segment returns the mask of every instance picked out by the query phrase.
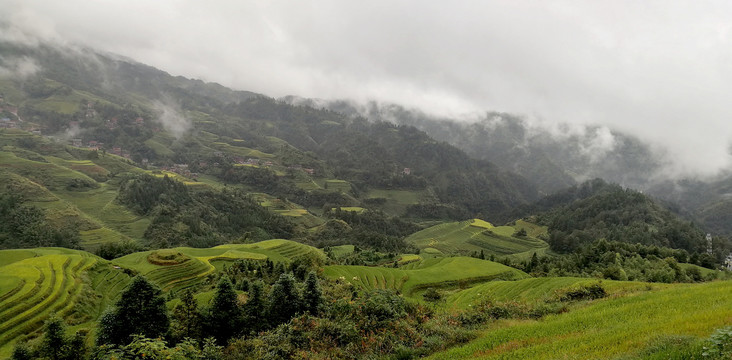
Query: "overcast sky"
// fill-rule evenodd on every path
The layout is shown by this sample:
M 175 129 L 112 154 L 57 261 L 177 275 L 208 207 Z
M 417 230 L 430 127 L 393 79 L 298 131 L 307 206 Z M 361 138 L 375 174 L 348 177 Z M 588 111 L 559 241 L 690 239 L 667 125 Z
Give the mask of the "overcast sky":
M 278 97 L 291 94 L 306 97 L 391 101 L 442 115 L 466 115 L 490 110 L 516 113 L 548 123 L 601 124 L 632 133 L 667 150 L 681 172 L 710 173 L 732 164 L 729 152 L 732 132 L 732 1 L 487 1 L 349 1 L 341 0 L 325 1 L 75 0 L 0 0 L 1 20 L 17 25 L 23 32 L 61 41 L 80 43 L 125 55 L 173 74 L 213 81 L 232 87 Z

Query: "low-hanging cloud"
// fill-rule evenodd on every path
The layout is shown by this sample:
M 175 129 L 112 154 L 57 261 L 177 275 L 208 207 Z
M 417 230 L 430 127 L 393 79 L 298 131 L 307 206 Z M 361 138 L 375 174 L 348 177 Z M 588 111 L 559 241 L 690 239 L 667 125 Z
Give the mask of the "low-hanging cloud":
M 591 124 L 633 134 L 664 151 L 672 161 L 668 171 L 676 176 L 710 175 L 731 167 L 732 112 L 726 95 L 732 92 L 732 3 L 725 1 L 575 1 L 483 0 L 452 2 L 379 0 L 364 2 L 329 0 L 309 2 L 260 1 L 219 1 L 214 4 L 192 0 L 165 2 L 134 0 L 121 2 L 68 0 L 60 3 L 37 0 L 0 0 L 3 10 L 0 21 L 14 25 L 13 39 L 31 42 L 34 36 L 54 41 L 75 42 L 128 56 L 166 71 L 278 97 L 293 94 L 305 97 L 390 101 L 442 116 L 470 116 L 487 110 L 504 111 L 542 119 L 543 123 Z
M 179 139 L 187 132 L 191 129 L 192 124 L 190 120 L 180 113 L 181 111 L 179 105 L 169 97 L 164 96 L 162 99 L 153 101 L 152 103 L 153 107 L 158 114 L 157 121 L 162 125 L 165 130 L 169 132 L 175 137 Z
M 17 57 L 5 58 L 0 56 L 0 77 L 11 78 L 19 80 L 24 80 L 38 73 L 41 69 L 37 62 L 32 58 L 26 56 L 22 57 Z

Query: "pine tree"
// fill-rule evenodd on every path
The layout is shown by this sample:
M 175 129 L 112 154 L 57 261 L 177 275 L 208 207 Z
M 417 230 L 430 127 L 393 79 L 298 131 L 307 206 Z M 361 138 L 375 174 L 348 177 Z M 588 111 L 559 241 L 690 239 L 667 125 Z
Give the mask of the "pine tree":
M 173 337 L 179 340 L 186 338 L 198 339 L 200 335 L 200 329 L 202 320 L 200 310 L 199 312 L 198 304 L 190 290 L 186 290 L 181 297 L 181 301 L 173 310 L 171 327 L 172 329 Z
M 67 342 L 65 334 L 65 322 L 54 314 L 44 323 L 44 334 L 42 344 L 40 350 L 41 354 L 45 355 L 48 359 L 55 360 L 61 360 L 64 356 L 64 347 L 66 346 Z
M 321 289 L 315 272 L 311 271 L 308 275 L 305 283 L 305 287 L 303 293 L 303 310 L 311 314 L 312 315 L 317 316 L 319 313 L 323 303 L 323 297 Z
M 32 350 L 28 346 L 28 345 L 23 342 L 18 342 L 15 346 L 12 353 L 11 360 L 32 360 L 38 358 L 34 354 Z
M 290 274 L 282 274 L 272 288 L 269 295 L 267 315 L 273 324 L 280 324 L 286 322 L 300 311 L 301 305 L 301 299 L 297 289 L 294 277 Z
M 136 276 L 122 293 L 114 308 L 105 313 L 100 320 L 100 328 L 97 340 L 97 344 L 111 344 L 124 345 L 132 341 L 132 335 L 141 334 L 148 338 L 156 338 L 165 334 L 168 330 L 170 322 L 165 301 L 159 288 L 141 276 Z
M 224 275 L 220 279 L 217 285 L 216 291 L 210 303 L 206 317 L 206 334 L 214 337 L 219 345 L 226 345 L 229 339 L 237 335 L 242 324 L 243 313 L 239 307 L 237 295 L 228 276 Z
M 266 328 L 266 319 L 264 315 L 266 307 L 264 296 L 263 284 L 260 280 L 251 284 L 249 294 L 248 300 L 244 305 L 244 313 L 248 330 L 249 329 L 255 333 Z

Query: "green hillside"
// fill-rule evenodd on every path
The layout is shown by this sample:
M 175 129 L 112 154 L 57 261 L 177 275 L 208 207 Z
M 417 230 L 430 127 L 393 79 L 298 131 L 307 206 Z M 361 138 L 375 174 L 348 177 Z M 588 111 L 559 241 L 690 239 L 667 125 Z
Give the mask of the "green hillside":
M 85 252 L 58 248 L 41 248 L 29 250 L 0 250 L 0 337 L 0 357 L 9 356 L 14 341 L 41 328 L 49 314 L 54 313 L 66 318 L 71 324 L 90 327 L 106 305 L 112 301 L 129 279 L 121 270 L 114 269 L 104 260 Z
M 220 270 L 225 263 L 230 263 L 237 259 L 264 260 L 270 260 L 276 262 L 290 262 L 299 257 L 306 256 L 324 257 L 321 250 L 302 244 L 286 240 L 268 240 L 252 244 L 231 244 L 202 249 L 182 247 L 169 249 L 162 249 L 135 253 L 113 260 L 113 263 L 122 267 L 131 269 L 143 275 L 166 291 L 176 291 L 198 285 L 209 275 L 218 269 Z
M 732 281 L 688 285 L 677 285 L 663 289 L 643 292 L 628 296 L 598 300 L 583 308 L 557 315 L 550 315 L 539 321 L 505 322 L 482 334 L 480 338 L 464 346 L 433 355 L 432 359 L 548 359 L 669 358 L 679 359 L 691 358 L 691 354 L 683 351 L 697 350 L 697 357 L 702 353 L 700 341 L 706 338 L 716 329 L 730 324 L 732 317 Z
M 233 244 L 204 249 L 188 248 L 165 249 L 134 253 L 110 262 L 86 252 L 61 248 L 45 248 L 14 250 L 0 250 L 0 336 L 0 359 L 9 356 L 15 341 L 39 330 L 50 314 L 55 313 L 77 328 L 93 328 L 97 319 L 105 309 L 115 301 L 130 279 L 127 269 L 143 275 L 166 291 L 176 291 L 198 285 L 209 275 L 222 269 L 224 264 L 230 264 L 236 259 L 268 260 L 288 263 L 302 256 L 323 257 L 322 251 L 309 246 L 286 240 L 270 240 L 251 244 Z
M 413 262 L 399 268 L 393 268 L 337 265 L 325 267 L 324 275 L 332 279 L 340 278 L 362 289 L 390 289 L 397 290 L 408 296 L 413 296 L 429 287 L 465 287 L 474 283 L 500 279 L 505 280 L 513 280 L 525 278 L 526 274 L 518 270 L 490 261 L 464 257 L 454 257 L 450 258 L 436 258 Z
M 579 286 L 599 283 L 596 279 L 564 277 L 543 277 L 541 278 L 532 278 L 515 281 L 493 281 L 482 284 L 451 294 L 445 301 L 446 306 L 453 308 L 466 308 L 471 305 L 475 305 L 487 299 L 502 302 L 516 301 L 521 302 L 540 302 L 551 299 L 559 292 Z M 604 289 L 611 295 L 618 295 L 629 292 L 648 289 L 649 283 L 606 280 L 602 280 L 601 283 Z M 668 288 L 668 284 L 656 284 L 653 288 Z
M 477 219 L 467 221 L 439 224 L 420 231 L 407 237 L 406 241 L 421 249 L 430 248 L 437 249 L 445 253 L 470 254 L 483 251 L 487 255 L 516 255 L 520 257 L 530 256 L 534 253 L 543 254 L 549 246 L 546 242 L 537 238 L 546 232 L 546 228 L 529 223 L 522 220 L 517 221 L 514 226 L 500 226 L 496 227 L 485 221 Z M 523 228 L 527 235 L 519 236 L 514 235 Z

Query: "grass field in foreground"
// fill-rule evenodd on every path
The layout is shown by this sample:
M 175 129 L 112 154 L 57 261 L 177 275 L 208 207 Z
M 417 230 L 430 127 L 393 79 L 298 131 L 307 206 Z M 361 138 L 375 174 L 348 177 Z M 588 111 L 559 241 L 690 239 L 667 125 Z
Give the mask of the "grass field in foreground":
M 392 289 L 400 291 L 408 296 L 416 296 L 421 291 L 429 287 L 456 287 L 482 281 L 487 281 L 496 279 L 513 280 L 528 277 L 525 273 L 498 263 L 467 257 L 453 257 L 449 258 L 436 258 L 413 262 L 399 268 L 336 265 L 325 267 L 324 275 L 334 279 L 342 277 L 347 281 L 362 289 Z
M 601 299 L 568 313 L 548 316 L 538 321 L 505 322 L 505 327 L 487 331 L 478 339 L 463 346 L 433 355 L 432 359 L 587 359 L 639 358 L 653 357 L 654 352 L 665 351 L 664 347 L 696 341 L 707 337 L 716 329 L 732 323 L 732 280 L 697 284 L 677 284 L 664 289 L 638 293 L 622 297 Z
M 415 244 L 419 249 L 430 248 L 437 249 L 445 253 L 469 254 L 475 252 L 483 251 L 488 255 L 512 255 L 519 254 L 531 257 L 534 252 L 543 254 L 548 247 L 547 243 L 537 238 L 541 234 L 546 232 L 546 228 L 518 220 L 514 226 L 500 226 L 496 227 L 485 221 L 477 219 L 467 221 L 446 223 L 433 226 L 415 233 L 406 238 L 406 241 Z M 528 236 L 512 236 L 516 231 L 522 229 L 526 230 Z
M 452 309 L 466 308 L 470 305 L 474 305 L 488 298 L 500 302 L 512 301 L 527 302 L 539 302 L 552 299 L 557 291 L 566 289 L 576 286 L 593 284 L 599 282 L 610 295 L 616 295 L 628 292 L 651 289 L 668 288 L 670 284 L 652 284 L 641 282 L 602 280 L 587 278 L 561 277 L 543 277 L 539 278 L 532 278 L 515 281 L 494 281 L 478 285 L 455 293 L 446 298 L 445 304 Z

